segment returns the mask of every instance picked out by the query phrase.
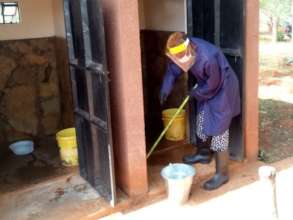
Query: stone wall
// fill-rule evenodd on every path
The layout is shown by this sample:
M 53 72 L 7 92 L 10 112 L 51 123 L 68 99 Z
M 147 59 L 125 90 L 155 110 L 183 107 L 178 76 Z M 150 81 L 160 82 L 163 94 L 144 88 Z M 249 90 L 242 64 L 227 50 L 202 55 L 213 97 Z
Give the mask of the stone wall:
M 60 94 L 61 104 L 61 111 L 62 115 L 61 122 L 63 128 L 71 127 L 75 124 L 74 123 L 73 104 L 70 78 L 68 61 L 67 48 L 67 43 L 65 38 L 61 37 L 57 37 L 55 38 L 56 50 L 56 62 L 59 81 Z
M 59 76 L 57 69 L 56 58 L 55 38 L 41 38 L 37 39 L 6 41 L 1 41 L 0 44 L 0 147 L 1 151 L 8 149 L 8 144 L 16 140 L 28 138 L 36 140 L 45 136 L 55 134 L 62 126 L 62 124 Z

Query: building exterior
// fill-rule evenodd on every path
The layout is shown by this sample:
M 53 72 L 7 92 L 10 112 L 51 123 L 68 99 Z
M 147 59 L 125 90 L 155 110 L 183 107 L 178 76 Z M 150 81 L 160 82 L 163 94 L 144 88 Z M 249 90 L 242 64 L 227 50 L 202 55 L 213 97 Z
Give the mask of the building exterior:
M 107 121 L 110 128 L 110 138 L 107 142 L 108 152 L 101 156 L 110 157 L 110 171 L 113 178 L 109 180 L 112 186 L 120 188 L 130 196 L 144 195 L 149 189 L 148 172 L 148 165 L 146 156 L 150 143 L 148 136 L 152 139 L 160 131 L 160 127 L 155 124 L 159 112 L 158 101 L 155 101 L 158 88 L 164 72 L 165 59 L 163 49 L 166 38 L 172 31 L 182 31 L 205 38 L 210 39 L 221 46 L 222 39 L 233 37 L 226 51 L 231 60 L 235 59 L 235 68 L 239 68 L 239 75 L 242 87 L 242 115 L 235 124 L 236 135 L 232 144 L 238 146 L 235 155 L 240 155 L 238 159 L 252 161 L 257 160 L 258 148 L 258 8 L 258 1 L 250 0 L 245 1 L 241 0 L 219 1 L 221 0 L 197 1 L 197 5 L 192 0 L 105 0 L 95 1 L 87 0 L 92 4 L 102 10 L 103 20 L 99 20 L 99 25 L 105 26 L 97 30 L 104 31 L 105 42 L 95 38 L 91 40 L 102 42 L 105 48 L 107 61 L 103 62 L 109 72 L 109 93 L 107 110 L 112 119 Z M 28 55 L 30 61 L 39 67 L 34 69 L 44 71 L 40 66 L 49 65 L 58 79 L 39 85 L 44 89 L 43 96 L 50 96 L 54 102 L 42 105 L 55 112 L 49 112 L 45 121 L 42 121 L 42 115 L 23 115 L 19 118 L 13 114 L 7 113 L 14 120 L 18 120 L 16 124 L 22 129 L 24 124 L 31 128 L 33 135 L 53 135 L 59 128 L 73 126 L 73 109 L 71 99 L 68 59 L 71 67 L 75 65 L 71 57 L 67 58 L 66 42 L 70 37 L 67 23 L 67 33 L 65 29 L 65 23 L 63 17 L 69 18 L 67 4 L 80 4 L 75 1 L 64 0 L 65 14 L 63 14 L 63 1 L 59 0 L 45 1 L 41 3 L 32 0 L 19 3 L 22 22 L 17 26 L 0 26 L 2 45 L 11 43 L 14 52 L 28 54 L 32 51 L 26 44 L 38 45 L 50 43 L 49 48 L 49 62 L 45 58 Z M 170 105 L 177 105 L 184 96 L 183 89 L 187 89 L 186 78 L 182 78 L 176 90 L 180 92 L 170 100 Z M 30 110 L 25 111 L 35 113 L 39 98 L 37 97 L 25 103 Z M 13 94 L 23 94 L 22 90 L 34 92 L 34 88 L 26 87 L 17 88 Z M 93 157 L 94 164 L 103 164 L 102 157 Z M 4 85 L 6 78 L 3 73 L 0 83 Z M 33 10 L 29 9 L 28 3 L 38 8 Z M 89 159 L 86 155 L 80 155 L 85 162 Z M 235 7 L 238 11 L 236 15 L 232 13 Z M 89 165 L 88 169 L 93 171 L 95 167 Z M 34 26 L 40 31 L 30 30 Z M 28 122 L 22 118 L 33 118 Z M 13 141 L 16 137 L 12 137 L 7 141 Z M 93 23 L 89 22 L 88 26 L 92 28 Z M 38 38 L 39 43 L 31 42 Z M 29 43 L 22 41 L 26 39 L 30 39 Z M 49 100 L 41 96 L 40 100 Z M 46 109 L 39 112 L 47 113 Z M 235 46 L 232 42 L 239 42 Z M 56 58 L 52 59 L 52 52 Z M 50 51 L 54 46 L 54 52 Z M 6 89 L 13 92 L 11 88 Z M 149 133 L 153 130 L 154 134 Z
M 160 19 L 157 10 L 153 16 L 146 17 L 142 15 L 143 11 L 146 14 L 158 7 L 163 15 L 168 1 L 164 4 L 150 5 L 152 1 L 120 0 L 103 0 L 102 2 L 105 25 L 109 70 L 111 74 L 112 85 L 111 86 L 111 109 L 115 124 L 112 124 L 114 141 L 114 151 L 116 155 L 115 162 L 117 166 L 116 172 L 118 185 L 129 195 L 135 195 L 147 192 L 148 188 L 145 133 L 144 109 L 142 69 L 141 54 L 140 33 L 142 22 L 148 28 L 155 28 L 156 19 Z M 249 0 L 244 2 L 243 13 L 245 26 L 243 34 L 245 59 L 243 65 L 244 70 L 243 79 L 243 138 L 245 153 L 245 160 L 256 160 L 258 152 L 258 71 L 258 1 Z M 181 13 L 187 13 L 187 11 L 174 11 L 169 13 L 169 18 L 175 17 Z M 186 8 L 188 2 L 185 2 L 181 4 Z M 176 25 L 185 24 L 179 21 Z M 189 30 L 184 28 L 177 31 Z M 174 1 L 170 1 L 169 4 L 174 4 Z M 171 26 L 170 31 L 175 31 Z M 153 19 L 150 21 L 146 20 L 149 18 Z M 140 16 L 141 23 L 138 21 Z

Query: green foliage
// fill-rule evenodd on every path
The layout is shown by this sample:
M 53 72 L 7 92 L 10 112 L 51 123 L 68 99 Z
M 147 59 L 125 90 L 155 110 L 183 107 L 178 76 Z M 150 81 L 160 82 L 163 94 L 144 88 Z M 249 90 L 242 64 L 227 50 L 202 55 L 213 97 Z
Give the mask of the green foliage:
M 285 41 L 285 36 L 284 32 L 278 31 L 277 34 L 277 41 Z
M 263 149 L 259 149 L 258 156 L 258 160 L 264 162 L 265 162 L 269 159 L 267 159 L 267 154 L 265 150 Z
M 266 15 L 272 17 L 276 17 L 280 19 L 280 21 L 281 21 L 288 18 L 288 17 L 292 16 L 292 8 L 293 0 L 260 0 L 260 6 L 261 10 L 263 10 Z
M 293 8 L 292 3 L 293 5 L 293 0 L 260 0 L 260 5 L 261 13 L 265 15 L 271 21 L 267 24 L 269 25 L 273 35 L 272 37 L 273 41 L 284 41 L 284 30 L 277 30 L 280 25 L 291 20 L 291 22 L 293 21 L 293 17 L 292 12 L 293 14 Z

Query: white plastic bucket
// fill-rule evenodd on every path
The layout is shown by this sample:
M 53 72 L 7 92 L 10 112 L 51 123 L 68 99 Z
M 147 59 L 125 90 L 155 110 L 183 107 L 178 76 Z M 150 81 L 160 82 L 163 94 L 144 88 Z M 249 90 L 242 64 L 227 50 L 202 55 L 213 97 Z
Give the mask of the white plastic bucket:
M 175 163 L 177 164 L 171 164 L 164 168 L 161 172 L 162 177 L 165 179 L 168 193 L 168 199 L 170 203 L 177 205 L 181 205 L 188 201 L 191 188 L 193 180 L 194 175 L 195 176 L 196 172 L 195 168 L 189 165 L 180 163 Z

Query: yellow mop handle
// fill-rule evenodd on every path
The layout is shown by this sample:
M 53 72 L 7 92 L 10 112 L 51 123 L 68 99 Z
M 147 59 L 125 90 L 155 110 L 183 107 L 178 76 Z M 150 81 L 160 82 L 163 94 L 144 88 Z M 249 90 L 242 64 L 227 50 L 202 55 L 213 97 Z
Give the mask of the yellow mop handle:
M 174 115 L 165 128 L 160 135 L 156 141 L 152 146 L 150 150 L 147 155 L 147 159 L 148 159 L 159 143 L 167 131 L 168 130 L 175 119 L 185 106 L 189 100 L 190 98 L 190 96 L 188 95 L 180 106 L 179 108 Z

